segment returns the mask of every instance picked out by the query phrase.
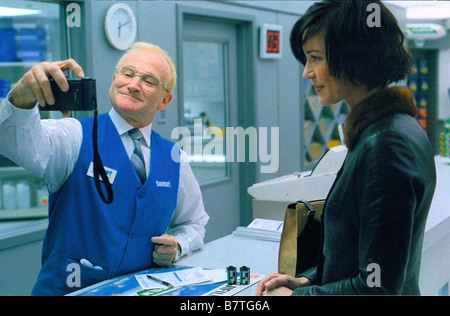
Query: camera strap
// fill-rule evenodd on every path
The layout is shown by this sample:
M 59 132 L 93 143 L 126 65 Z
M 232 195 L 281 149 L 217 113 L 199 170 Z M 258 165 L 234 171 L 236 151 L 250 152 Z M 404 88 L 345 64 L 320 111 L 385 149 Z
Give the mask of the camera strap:
M 113 193 L 112 186 L 107 175 L 100 156 L 98 149 L 98 137 L 97 116 L 98 112 L 95 108 L 94 115 L 94 119 L 92 136 L 93 148 L 93 167 L 94 179 L 95 185 L 99 194 L 103 201 L 107 204 L 111 204 L 113 200 Z M 105 196 L 100 183 L 100 177 L 103 182 L 106 189 L 107 195 L 107 199 Z

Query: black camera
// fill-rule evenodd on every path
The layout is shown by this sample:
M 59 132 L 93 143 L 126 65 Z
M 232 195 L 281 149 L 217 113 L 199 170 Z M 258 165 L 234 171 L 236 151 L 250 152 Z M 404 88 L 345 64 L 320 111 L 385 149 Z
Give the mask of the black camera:
M 67 78 L 69 89 L 67 92 L 63 92 L 59 87 L 54 79 L 50 78 L 51 87 L 55 102 L 53 105 L 48 104 L 44 107 L 40 106 L 40 110 L 47 111 L 88 111 L 97 109 L 96 82 L 93 78 L 86 77 L 84 78 Z

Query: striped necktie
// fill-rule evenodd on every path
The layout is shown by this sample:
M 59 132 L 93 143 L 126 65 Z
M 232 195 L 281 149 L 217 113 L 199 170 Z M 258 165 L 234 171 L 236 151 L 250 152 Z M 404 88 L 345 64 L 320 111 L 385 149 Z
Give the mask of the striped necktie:
M 142 151 L 140 147 L 140 140 L 143 136 L 139 129 L 135 128 L 132 129 L 128 131 L 128 132 L 134 143 L 135 147 L 130 159 L 133 166 L 139 179 L 140 179 L 142 185 L 146 180 L 146 175 L 144 157 Z

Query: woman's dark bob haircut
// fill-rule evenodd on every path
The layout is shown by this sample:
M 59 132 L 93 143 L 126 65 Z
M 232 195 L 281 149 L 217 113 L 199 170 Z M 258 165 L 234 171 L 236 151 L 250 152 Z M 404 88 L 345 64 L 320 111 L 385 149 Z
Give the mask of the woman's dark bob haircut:
M 347 78 L 354 84 L 363 84 L 369 91 L 376 87 L 383 88 L 392 83 L 402 80 L 410 73 L 413 60 L 410 54 L 403 45 L 404 41 L 404 36 L 397 23 L 396 19 L 381 1 L 375 0 L 326 0 L 312 5 L 307 11 L 296 23 L 291 31 L 290 40 L 291 48 L 296 58 L 305 66 L 306 58 L 303 47 L 307 40 L 318 33 L 323 32 L 325 43 L 327 63 L 330 75 L 336 78 Z M 375 23 L 377 18 L 380 23 Z

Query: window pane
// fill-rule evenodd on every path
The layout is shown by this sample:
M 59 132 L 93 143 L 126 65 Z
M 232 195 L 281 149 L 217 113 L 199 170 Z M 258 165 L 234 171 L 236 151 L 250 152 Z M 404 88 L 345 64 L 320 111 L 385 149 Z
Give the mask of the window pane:
M 227 176 L 225 157 L 224 134 L 226 123 L 227 88 L 226 83 L 226 44 L 222 43 L 189 41 L 185 41 L 183 45 L 184 103 L 184 124 L 189 130 L 191 137 L 185 140 L 183 148 L 189 155 L 192 168 L 195 175 L 200 184 L 222 179 Z

